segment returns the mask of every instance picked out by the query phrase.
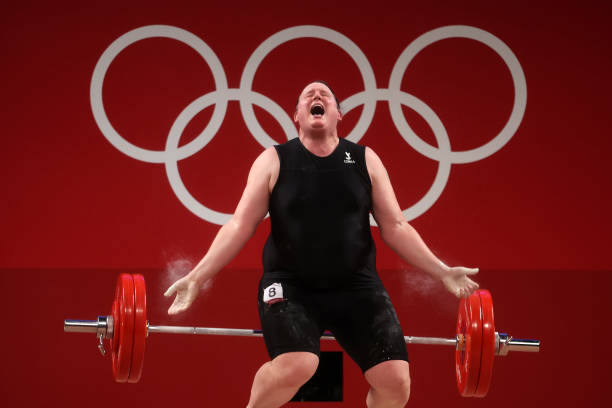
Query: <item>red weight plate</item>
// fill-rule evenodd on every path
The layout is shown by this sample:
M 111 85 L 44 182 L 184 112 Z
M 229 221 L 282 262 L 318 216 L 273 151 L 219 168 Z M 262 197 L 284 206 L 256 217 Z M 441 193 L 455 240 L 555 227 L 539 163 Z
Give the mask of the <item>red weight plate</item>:
M 120 315 L 119 311 L 120 293 L 120 289 L 118 281 L 117 283 L 115 293 L 112 305 L 113 330 L 113 334 L 110 340 L 111 351 L 111 355 L 113 368 L 113 377 L 115 374 L 115 361 L 118 351 L 120 332 Z
M 114 359 L 116 354 L 118 350 L 118 341 L 114 341 L 114 339 L 119 339 L 118 334 L 120 330 L 119 325 L 119 316 L 118 303 L 114 298 L 112 305 L 112 312 L 111 312 L 113 320 L 113 334 L 110 339 L 110 343 L 111 355 L 113 367 L 113 374 L 114 372 Z
M 482 330 L 482 347 L 480 369 L 480 375 L 478 380 L 478 384 L 474 393 L 474 397 L 485 397 L 488 391 L 491 382 L 495 352 L 495 330 L 492 298 L 490 292 L 483 290 L 478 291 L 481 300 Z
M 458 335 L 463 335 L 464 341 L 464 350 L 456 350 L 456 357 L 455 362 L 458 390 L 461 395 L 466 397 L 474 395 L 478 381 L 480 368 L 480 364 L 482 341 L 482 324 L 480 298 L 478 294 L 474 293 L 467 299 L 461 299 L 458 317 L 457 330 Z
M 117 312 L 117 317 L 115 317 L 115 326 L 119 330 L 113 334 L 112 349 L 113 375 L 116 382 L 126 382 L 129 376 L 130 371 L 134 332 L 134 284 L 132 276 L 128 274 L 122 274 L 118 277 L 115 295 L 115 301 Z
M 465 363 L 470 357 L 471 336 L 468 336 L 467 327 L 471 325 L 471 315 L 468 310 L 469 304 L 464 297 L 462 298 L 459 305 L 457 323 L 457 337 L 462 346 L 457 347 L 455 359 L 456 376 L 457 386 L 460 394 L 463 395 L 465 390 L 467 376 L 465 369 Z
M 133 346 L 131 367 L 128 382 L 135 383 L 140 380 L 142 373 L 145 349 L 145 343 L 147 331 L 146 302 L 146 289 L 144 277 L 139 274 L 133 274 L 134 288 L 134 297 L 135 301 L 134 310 L 134 341 Z
M 468 366 L 466 367 L 467 379 L 467 383 L 466 390 L 468 390 L 468 394 L 464 396 L 473 396 L 477 385 L 480 374 L 480 364 L 482 348 L 482 318 L 480 296 L 476 293 L 474 293 L 467 299 L 470 304 L 471 320 L 472 322 L 470 330 L 471 338 L 471 359 Z
M 119 304 L 120 304 L 122 291 L 121 290 L 121 281 L 119 278 L 116 284 L 115 293 L 112 306 L 113 326 L 113 335 L 110 340 L 111 350 L 111 356 L 113 375 L 116 380 L 118 361 L 118 355 L 121 332 L 121 316 Z

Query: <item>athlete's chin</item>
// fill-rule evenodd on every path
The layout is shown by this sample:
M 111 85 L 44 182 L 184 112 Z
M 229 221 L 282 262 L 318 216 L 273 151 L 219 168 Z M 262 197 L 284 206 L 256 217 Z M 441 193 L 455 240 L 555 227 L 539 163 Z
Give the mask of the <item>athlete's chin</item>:
M 324 130 L 330 128 L 330 124 L 325 121 L 321 120 L 314 120 L 316 121 L 311 121 L 307 126 L 308 128 L 314 131 Z
M 305 129 L 307 133 L 313 136 L 324 136 L 330 133 L 330 129 L 327 129 L 329 128 L 324 126 L 318 127 L 312 126 L 307 129 Z

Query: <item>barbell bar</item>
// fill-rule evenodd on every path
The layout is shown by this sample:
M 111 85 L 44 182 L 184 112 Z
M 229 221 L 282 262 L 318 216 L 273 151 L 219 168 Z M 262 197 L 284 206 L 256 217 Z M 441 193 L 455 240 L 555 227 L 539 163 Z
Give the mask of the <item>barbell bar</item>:
M 144 278 L 141 274 L 124 274 L 118 276 L 111 314 L 107 316 L 98 316 L 97 320 L 84 320 L 68 319 L 64 320 L 64 332 L 95 333 L 98 340 L 98 348 L 103 355 L 108 354 L 103 340 L 109 340 L 111 353 L 114 380 L 118 382 L 138 382 L 142 375 L 146 337 L 151 333 L 263 337 L 262 330 L 184 326 L 151 325 L 146 319 L 146 290 Z M 506 356 L 510 351 L 527 352 L 539 352 L 541 341 L 534 339 L 515 339 L 508 334 L 495 332 L 492 298 L 488 290 L 477 290 L 468 298 L 460 301 L 455 338 L 404 336 L 405 343 L 412 344 L 451 346 L 455 347 L 455 368 L 458 390 L 462 396 L 484 397 L 489 389 L 492 375 L 493 359 L 495 355 Z M 331 332 L 326 332 L 321 336 L 321 340 L 336 340 Z

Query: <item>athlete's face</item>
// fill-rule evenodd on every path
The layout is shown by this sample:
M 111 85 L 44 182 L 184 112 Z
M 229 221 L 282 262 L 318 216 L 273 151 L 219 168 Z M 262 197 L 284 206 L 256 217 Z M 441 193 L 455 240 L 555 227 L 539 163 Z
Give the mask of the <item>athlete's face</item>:
M 326 85 L 319 82 L 313 82 L 306 86 L 300 95 L 294 116 L 294 120 L 302 130 L 335 130 L 337 124 L 342 118 L 337 105 L 336 100 L 332 92 Z

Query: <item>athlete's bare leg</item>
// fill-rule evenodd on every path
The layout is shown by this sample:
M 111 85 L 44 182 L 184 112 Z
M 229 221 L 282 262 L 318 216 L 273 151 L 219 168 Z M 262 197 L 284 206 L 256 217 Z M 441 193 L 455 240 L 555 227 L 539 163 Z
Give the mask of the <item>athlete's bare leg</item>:
M 304 383 L 308 381 L 314 374 L 318 365 L 319 359 L 316 354 L 305 352 L 293 352 L 282 354 L 261 366 L 255 376 L 252 387 L 250 399 L 247 408 L 274 408 L 279 407 L 290 400 Z
M 367 396 L 366 403 L 368 408 L 401 408 L 405 406 L 409 398 L 410 390 L 410 382 L 409 365 L 406 361 L 400 360 L 391 360 L 379 364 L 371 368 L 365 372 L 365 377 L 371 387 Z

